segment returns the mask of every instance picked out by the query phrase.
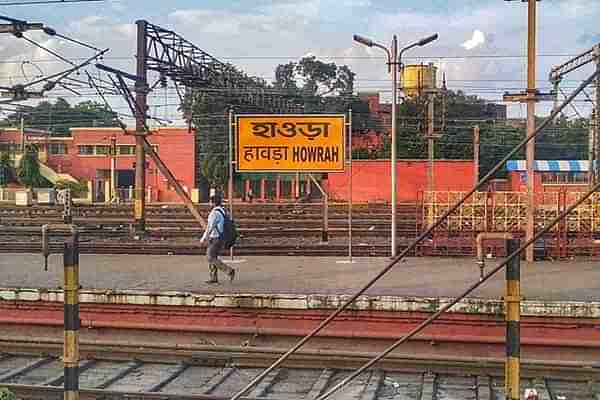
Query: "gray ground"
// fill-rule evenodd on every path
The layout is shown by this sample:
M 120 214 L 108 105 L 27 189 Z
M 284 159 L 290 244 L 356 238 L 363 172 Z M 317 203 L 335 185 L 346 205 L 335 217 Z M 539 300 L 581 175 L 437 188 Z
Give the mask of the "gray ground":
M 222 284 L 215 286 L 206 285 L 204 281 L 208 278 L 205 256 L 162 256 L 80 255 L 80 279 L 83 288 L 118 289 L 133 289 L 159 291 L 175 290 L 202 293 L 245 293 L 350 294 L 359 288 L 385 266 L 388 260 L 383 258 L 365 258 L 356 260 L 353 264 L 335 262 L 343 259 L 308 257 L 244 257 L 245 262 L 232 264 L 238 271 L 237 279 L 231 283 L 222 276 Z M 479 271 L 473 259 L 409 258 L 397 265 L 366 294 L 435 297 L 456 296 L 468 286 L 479 280 Z M 595 261 L 541 262 L 533 264 L 522 263 L 522 295 L 527 299 L 586 301 L 600 301 L 600 265 Z M 58 288 L 62 286 L 62 257 L 57 255 L 50 256 L 49 271 L 43 271 L 43 256 L 35 254 L 0 254 L 0 287 Z M 474 297 L 499 298 L 504 293 L 504 273 L 500 272 L 473 294 Z M 492 260 L 488 264 L 488 271 L 497 262 Z

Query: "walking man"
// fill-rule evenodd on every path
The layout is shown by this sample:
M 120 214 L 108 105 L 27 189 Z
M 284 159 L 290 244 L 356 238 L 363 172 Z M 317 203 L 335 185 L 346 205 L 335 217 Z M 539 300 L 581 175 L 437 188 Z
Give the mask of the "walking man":
M 210 199 L 210 203 L 212 208 L 208 218 L 207 227 L 201 239 L 201 244 L 207 244 L 207 256 L 209 268 L 210 278 L 206 283 L 211 284 L 218 284 L 218 270 L 228 275 L 231 282 L 235 277 L 235 270 L 220 260 L 219 256 L 225 245 L 223 237 L 225 226 L 225 210 L 222 206 L 222 199 L 218 194 L 214 194 Z

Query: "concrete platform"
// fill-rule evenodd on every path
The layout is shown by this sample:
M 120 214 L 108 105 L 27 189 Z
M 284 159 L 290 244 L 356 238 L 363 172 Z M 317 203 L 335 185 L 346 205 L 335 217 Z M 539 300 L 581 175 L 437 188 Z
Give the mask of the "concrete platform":
M 353 263 L 337 263 L 335 258 L 287 257 L 248 257 L 245 262 L 233 265 L 238 271 L 238 278 L 233 282 L 224 281 L 218 285 L 209 285 L 204 282 L 207 277 L 205 257 L 192 256 L 128 256 L 82 255 L 80 259 L 81 303 L 108 304 L 175 305 L 209 307 L 240 307 L 286 309 L 325 309 L 337 307 L 386 265 L 387 259 L 368 258 L 358 259 Z M 479 271 L 472 259 L 409 258 L 402 262 L 355 303 L 354 310 L 431 312 L 436 310 L 479 279 Z M 524 315 L 595 318 L 600 317 L 600 268 L 596 262 L 542 262 L 533 264 L 522 263 L 522 292 L 524 299 L 522 311 Z M 43 258 L 36 254 L 2 254 L 0 258 L 0 301 L 62 301 L 62 256 L 50 256 L 49 271 L 43 271 Z M 504 273 L 500 272 L 469 298 L 457 305 L 452 312 L 498 314 L 503 312 Z M 492 260 L 488 265 L 488 270 L 499 261 Z
M 336 263 L 337 258 L 293 257 L 244 257 L 245 262 L 233 265 L 238 271 L 236 280 L 230 283 L 225 277 L 218 286 L 204 283 L 208 276 L 205 257 L 195 256 L 158 256 L 80 255 L 80 279 L 83 289 L 131 289 L 156 292 L 173 291 L 207 294 L 246 293 L 269 294 L 279 293 L 298 294 L 352 294 L 386 265 L 388 259 L 378 258 L 368 258 L 356 259 L 354 263 Z M 434 297 L 454 297 L 479 279 L 479 271 L 473 259 L 409 258 L 399 264 L 368 291 L 367 295 Z M 540 262 L 532 264 L 522 263 L 522 294 L 526 299 L 554 301 L 600 301 L 600 264 L 596 262 L 579 262 Z M 49 260 L 49 271 L 43 271 L 43 257 L 36 254 L 1 254 L 0 259 L 0 287 L 39 288 L 61 288 L 63 279 L 62 256 L 52 255 Z M 482 298 L 500 298 L 504 291 L 504 273 L 500 272 L 471 296 Z M 495 259 L 488 263 L 487 270 L 498 263 Z

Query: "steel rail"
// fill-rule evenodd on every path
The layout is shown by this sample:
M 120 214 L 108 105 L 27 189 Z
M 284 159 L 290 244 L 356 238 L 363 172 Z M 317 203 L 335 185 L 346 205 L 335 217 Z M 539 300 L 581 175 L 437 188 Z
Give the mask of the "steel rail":
M 84 339 L 80 341 L 82 354 L 91 354 L 95 361 L 122 361 L 124 354 L 144 363 L 156 363 L 158 358 L 167 363 L 188 362 L 194 366 L 194 360 L 206 355 L 213 359 L 239 363 L 248 359 L 267 360 L 281 353 L 281 348 L 271 347 L 257 347 L 226 345 L 176 344 L 161 342 L 155 342 L 93 339 Z M 505 358 L 438 355 L 417 355 L 405 353 L 395 353 L 385 360 L 403 365 L 412 364 L 465 367 L 487 369 L 504 369 Z M 48 354 L 61 353 L 63 339 L 43 337 L 7 336 L 0 336 L 0 343 L 8 354 L 28 354 L 32 351 Z M 307 361 L 321 361 L 325 359 L 331 362 L 357 362 L 375 357 L 378 353 L 366 351 L 330 350 L 313 349 L 298 352 L 287 367 L 294 368 L 297 362 L 301 365 Z M 523 359 L 522 364 L 525 369 L 545 370 L 555 372 L 591 372 L 599 363 L 582 361 L 559 361 L 548 359 Z M 14 347 L 19 351 L 11 351 Z M 169 355 L 165 359 L 162 355 Z
M 496 267 L 479 281 L 472 285 L 460 295 L 440 309 L 385 350 L 379 355 L 368 362 L 333 387 L 315 400 L 324 400 L 369 368 L 421 331 L 441 315 L 447 311 L 468 295 L 481 286 L 494 275 L 505 267 L 511 261 L 518 256 L 529 246 L 539 239 L 553 227 L 581 204 L 596 191 L 600 190 L 600 183 L 599 182 L 575 202 L 543 228 L 539 231 L 528 241 L 507 257 L 500 265 Z
M 545 127 L 549 125 L 558 114 L 586 87 L 599 75 L 599 71 L 595 71 L 594 73 L 581 83 L 579 87 L 537 127 L 531 134 L 527 136 L 518 144 L 499 162 L 464 196 L 453 206 L 448 209 L 441 217 L 432 224 L 422 233 L 406 248 L 364 286 L 349 299 L 324 320 L 312 331 L 284 354 L 274 363 L 257 376 L 242 389 L 232 396 L 230 400 L 239 400 L 248 390 L 252 388 L 290 356 L 324 328 L 336 317 L 345 310 L 360 296 L 372 286 L 389 271 L 411 251 L 424 239 L 430 234 L 449 216 L 454 212 L 474 193 L 479 189 L 504 166 L 504 164 L 524 146 L 538 135 Z
M 81 400 L 125 400 L 129 399 L 160 400 L 227 400 L 227 396 L 197 394 L 193 395 L 181 394 L 171 394 L 160 392 L 137 392 L 119 391 L 104 389 L 83 389 L 79 388 Z M 12 391 L 21 399 L 27 399 L 36 400 L 42 398 L 46 400 L 63 399 L 63 389 L 59 387 L 3 383 L 2 386 L 7 388 Z M 258 400 L 261 398 L 251 397 L 243 397 L 244 400 Z M 276 398 L 270 400 L 278 400 Z

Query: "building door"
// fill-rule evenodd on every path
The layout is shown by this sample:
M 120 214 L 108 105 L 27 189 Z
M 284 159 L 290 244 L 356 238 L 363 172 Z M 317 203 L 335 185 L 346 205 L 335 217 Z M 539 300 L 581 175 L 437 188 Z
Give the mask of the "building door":
M 135 171 L 133 170 L 118 170 L 117 173 L 117 187 L 120 188 L 125 188 L 134 187 L 135 183 Z
M 93 201 L 96 202 L 105 202 L 105 180 L 103 179 L 97 179 L 93 181 L 94 187 L 94 192 L 93 190 L 94 196 Z

